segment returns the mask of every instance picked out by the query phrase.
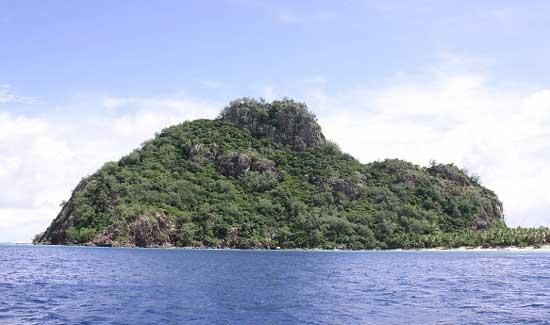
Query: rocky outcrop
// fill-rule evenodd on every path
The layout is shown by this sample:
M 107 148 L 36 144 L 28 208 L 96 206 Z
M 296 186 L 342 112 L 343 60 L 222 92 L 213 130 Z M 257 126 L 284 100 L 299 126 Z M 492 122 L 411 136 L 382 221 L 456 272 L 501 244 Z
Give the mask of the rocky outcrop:
M 452 164 L 437 164 L 433 163 L 427 170 L 431 175 L 438 176 L 443 178 L 454 182 L 459 184 L 463 186 L 470 185 L 474 184 L 474 180 L 470 177 L 462 170 Z
M 254 155 L 236 152 L 232 152 L 223 156 L 218 160 L 217 167 L 218 172 L 223 175 L 226 176 L 238 177 L 247 171 L 253 171 L 263 173 L 261 172 L 273 171 L 275 170 L 273 162 L 264 159 L 260 159 L 254 156 Z
M 251 160 L 249 156 L 241 153 L 234 152 L 227 155 L 220 160 L 217 167 L 219 173 L 225 176 L 231 176 L 236 177 L 240 175 L 246 171 L 250 169 L 251 164 Z
M 108 247 L 115 247 L 126 246 L 117 242 L 113 237 L 114 236 L 106 235 L 103 234 L 98 236 L 91 241 L 85 244 L 87 246 Z
M 270 103 L 260 100 L 260 101 L 244 98 L 232 102 L 229 106 L 224 109 L 219 118 L 235 125 L 240 128 L 247 129 L 253 135 L 259 137 L 269 137 L 274 141 L 289 146 L 295 150 L 301 151 L 307 148 L 315 147 L 326 141 L 315 116 L 309 112 L 305 104 L 286 99 Z
M 124 223 L 118 223 L 108 228 L 91 240 L 84 245 L 86 246 L 111 247 L 169 247 L 174 246 L 176 239 L 176 229 L 171 219 L 164 215 L 159 213 L 148 216 L 141 216 L 126 226 Z M 119 236 L 124 232 L 120 230 L 127 227 L 129 231 L 129 237 L 124 237 Z
M 362 175 L 358 179 L 354 181 L 349 179 L 345 179 L 334 177 L 325 178 L 321 178 L 313 176 L 308 176 L 308 181 L 312 184 L 316 185 L 322 190 L 327 190 L 331 192 L 335 197 L 340 193 L 350 199 L 355 199 L 359 196 L 361 188 L 363 188 L 366 184 L 366 176 Z
M 200 161 L 207 162 L 214 161 L 218 159 L 219 151 L 219 146 L 215 143 L 207 145 L 200 143 L 197 144 L 193 145 L 189 151 L 189 159 L 196 161 Z
M 174 241 L 172 237 L 175 235 L 175 227 L 166 216 L 158 213 L 151 217 L 141 217 L 130 224 L 130 237 L 136 247 L 152 247 L 156 246 L 161 247 L 171 246 Z
M 476 229 L 486 229 L 491 226 L 491 222 L 497 220 L 504 223 L 504 215 L 501 202 L 496 197 L 489 198 L 483 198 L 480 203 L 478 215 L 475 218 L 473 227 Z

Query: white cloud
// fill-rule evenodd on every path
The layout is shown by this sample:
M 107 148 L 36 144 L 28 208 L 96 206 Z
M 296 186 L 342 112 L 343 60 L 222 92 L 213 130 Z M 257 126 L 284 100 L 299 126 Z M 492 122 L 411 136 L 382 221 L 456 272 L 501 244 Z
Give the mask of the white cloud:
M 34 98 L 22 96 L 17 95 L 12 89 L 9 85 L 4 85 L 0 84 L 0 104 L 5 103 L 23 103 L 27 104 L 34 103 L 37 101 Z
M 440 71 L 419 78 L 402 77 L 381 87 L 360 87 L 334 95 L 328 92 L 324 82 L 306 83 L 302 91 L 309 106 L 317 113 L 325 134 L 363 162 L 387 158 L 400 158 L 424 165 L 432 159 L 442 162 L 453 162 L 480 175 L 484 184 L 497 192 L 504 204 L 508 224 L 525 226 L 550 225 L 550 197 L 546 188 L 550 181 L 550 89 L 509 89 L 493 86 L 491 78 L 481 74 L 456 74 L 444 69 Z M 120 158 L 164 127 L 187 120 L 214 117 L 226 103 L 213 103 L 178 96 L 158 98 L 126 97 L 79 98 L 77 104 L 54 109 L 43 117 L 32 117 L 0 112 L 0 240 L 29 241 L 36 232 L 44 229 L 59 210 L 59 203 L 68 197 L 80 178 L 93 172 L 105 162 Z M 277 97 L 277 89 L 267 86 L 259 89 L 270 100 Z
M 24 209 L 0 208 L 0 242 L 16 242 L 27 243 L 31 241 L 34 235 L 45 230 L 49 225 L 53 216 L 58 212 L 59 208 L 57 207 L 49 207 L 47 208 L 36 208 Z
M 404 78 L 379 88 L 361 87 L 337 96 L 328 96 L 321 91 L 306 99 L 312 107 L 320 113 L 319 118 L 326 135 L 340 144 L 344 149 L 364 162 L 387 158 L 400 158 L 424 165 L 432 159 L 443 162 L 453 162 L 480 175 L 484 184 L 495 191 L 504 203 L 507 223 L 511 226 L 527 226 L 550 225 L 550 196 L 547 189 L 550 179 L 550 91 L 545 89 L 533 92 L 516 89 L 504 89 L 491 86 L 489 78 L 482 75 L 459 75 L 448 73 L 436 73 L 426 79 Z
M 86 104 L 67 105 L 52 112 L 45 117 L 35 118 L 0 112 L 0 207 L 0 241 L 11 241 L 28 242 L 36 232 L 44 230 L 58 212 L 60 202 L 68 198 L 71 191 L 81 178 L 93 172 L 105 162 L 115 160 L 128 153 L 164 127 L 185 121 L 200 118 L 214 118 L 219 109 L 220 105 L 180 97 L 168 98 L 126 98 L 107 97 L 99 99 L 88 99 Z M 96 105 L 93 111 L 86 106 Z

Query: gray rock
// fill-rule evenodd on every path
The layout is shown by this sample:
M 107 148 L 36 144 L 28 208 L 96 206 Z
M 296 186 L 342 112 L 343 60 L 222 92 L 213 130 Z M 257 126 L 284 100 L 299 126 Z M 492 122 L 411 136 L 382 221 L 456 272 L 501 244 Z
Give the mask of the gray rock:
M 174 225 L 169 222 L 167 217 L 158 213 L 151 217 L 141 217 L 132 223 L 130 225 L 130 234 L 134 244 L 139 247 L 163 247 L 171 245 L 171 241 L 170 234 L 175 232 Z
M 236 177 L 249 170 L 251 165 L 251 160 L 249 156 L 241 153 L 234 152 L 227 155 L 219 160 L 217 168 L 219 173 L 225 176 L 231 176 Z
M 266 136 L 270 137 L 273 141 L 290 146 L 293 150 L 301 151 L 311 147 L 317 146 L 326 141 L 315 116 L 309 112 L 305 104 L 286 99 L 269 103 L 245 98 L 232 102 L 220 115 L 220 119 L 231 123 L 241 128 L 249 130 L 252 135 L 261 137 Z

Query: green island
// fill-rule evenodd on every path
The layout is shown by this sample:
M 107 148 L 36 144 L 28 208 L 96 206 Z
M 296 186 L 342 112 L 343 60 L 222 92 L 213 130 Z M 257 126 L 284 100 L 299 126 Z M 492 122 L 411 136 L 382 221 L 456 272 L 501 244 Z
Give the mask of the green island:
M 269 102 L 247 98 L 232 101 L 214 120 L 196 120 L 169 127 L 117 162 L 108 162 L 91 176 L 86 177 L 77 185 L 68 201 L 62 203 L 61 211 L 49 227 L 34 239 L 34 244 L 147 247 L 247 248 L 405 249 L 472 246 L 493 247 L 516 246 L 540 246 L 550 242 L 550 228 L 508 228 L 504 221 L 503 207 L 496 194 L 480 184 L 479 178 L 452 164 L 431 163 L 429 167 L 421 167 L 402 160 L 390 159 L 363 164 L 325 138 L 315 116 L 301 103 L 288 99 Z

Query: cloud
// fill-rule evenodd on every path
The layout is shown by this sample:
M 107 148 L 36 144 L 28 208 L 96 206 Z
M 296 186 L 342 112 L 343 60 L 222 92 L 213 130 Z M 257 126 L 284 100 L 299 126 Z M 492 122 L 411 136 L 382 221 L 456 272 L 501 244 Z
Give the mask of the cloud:
M 48 227 L 52 217 L 51 216 L 56 214 L 59 210 L 56 206 L 50 208 L 38 209 L 34 208 L 28 209 L 22 209 L 0 208 L 0 240 L 3 242 L 29 243 L 33 235 L 43 231 Z
M 17 95 L 12 89 L 9 85 L 0 85 L 0 104 L 5 103 L 18 103 L 31 104 L 36 102 L 36 99 L 34 98 L 22 96 Z
M 305 82 L 301 91 L 303 98 L 316 113 L 327 137 L 339 143 L 343 149 L 365 162 L 387 158 L 402 158 L 424 166 L 432 159 L 442 162 L 453 162 L 479 175 L 486 186 L 496 191 L 504 204 L 507 223 L 511 226 L 550 225 L 550 197 L 547 190 L 550 176 L 550 89 L 505 88 L 496 85 L 488 74 L 462 74 L 445 68 L 433 70 L 419 77 L 401 75 L 377 87 L 358 86 L 352 89 L 331 93 L 324 82 Z M 119 159 L 166 126 L 199 118 L 213 118 L 226 103 L 214 103 L 182 96 L 152 97 L 129 97 L 96 96 L 88 98 L 78 98 L 39 117 L 0 112 L 0 209 L 0 240 L 29 241 L 36 232 L 43 230 L 59 210 L 60 202 L 68 198 L 71 191 L 82 177 L 92 173 L 105 162 Z M 276 98 L 279 90 L 269 85 L 257 89 L 269 100 Z
M 77 103 L 71 103 L 50 112 L 44 117 L 31 117 L 0 112 L 0 208 L 0 240 L 26 242 L 30 241 L 36 232 L 44 230 L 58 212 L 60 202 L 68 198 L 71 191 L 81 178 L 92 173 L 105 162 L 115 160 L 128 153 L 164 127 L 185 121 L 200 118 L 214 118 L 221 105 L 180 97 L 151 98 L 131 97 L 126 98 L 110 97 L 79 99 Z
M 317 112 L 325 134 L 340 144 L 344 149 L 364 162 L 387 158 L 399 158 L 425 165 L 432 159 L 442 162 L 453 162 L 479 175 L 486 186 L 496 191 L 504 204 L 507 223 L 511 226 L 527 226 L 550 225 L 550 197 L 546 188 L 550 180 L 550 89 L 530 90 L 515 88 L 501 88 L 494 86 L 489 76 L 476 74 L 459 74 L 448 72 L 435 72 L 422 78 L 402 77 L 380 87 L 362 87 L 337 95 L 329 95 L 321 89 L 306 96 L 306 100 Z

